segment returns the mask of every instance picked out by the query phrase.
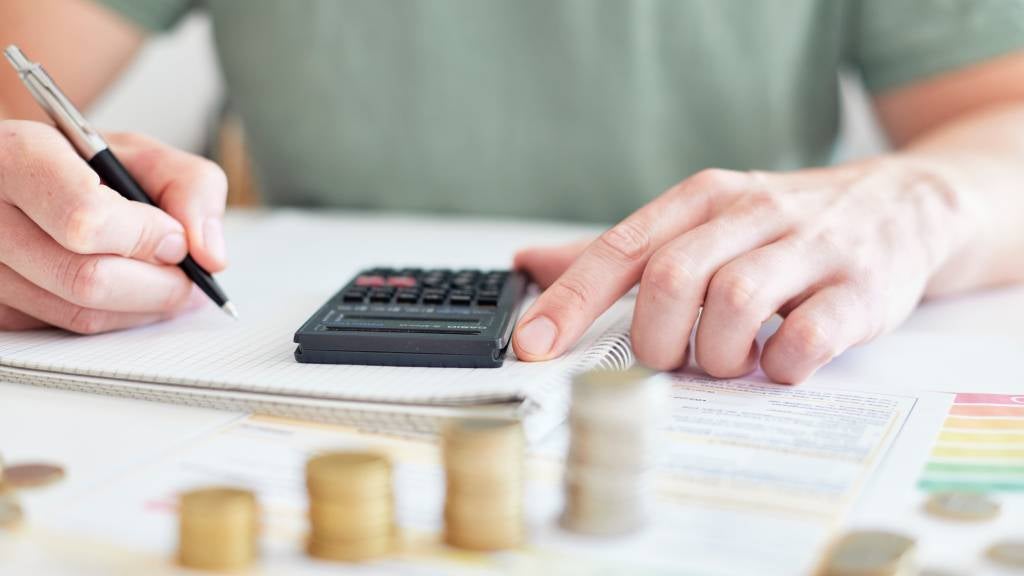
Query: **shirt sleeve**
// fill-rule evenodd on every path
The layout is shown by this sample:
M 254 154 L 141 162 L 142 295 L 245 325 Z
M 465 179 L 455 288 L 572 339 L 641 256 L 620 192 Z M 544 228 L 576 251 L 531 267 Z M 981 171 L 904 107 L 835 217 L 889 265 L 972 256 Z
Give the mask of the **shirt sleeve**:
M 180 21 L 195 5 L 195 0 L 98 0 L 99 4 L 104 5 L 135 23 L 150 31 L 157 32 L 168 30 Z
M 860 71 L 869 90 L 876 93 L 1024 49 L 1024 0 L 860 0 L 853 13 L 851 63 Z

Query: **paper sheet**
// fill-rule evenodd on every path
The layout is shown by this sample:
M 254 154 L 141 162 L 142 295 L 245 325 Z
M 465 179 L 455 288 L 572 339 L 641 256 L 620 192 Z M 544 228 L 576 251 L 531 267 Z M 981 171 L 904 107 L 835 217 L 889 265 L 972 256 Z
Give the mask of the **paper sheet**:
M 95 554 L 136 558 L 149 574 L 169 570 L 167 561 L 174 547 L 174 495 L 182 489 L 205 484 L 232 484 L 255 488 L 265 511 L 263 573 L 313 574 L 333 567 L 306 559 L 300 550 L 305 531 L 302 464 L 312 452 L 326 447 L 372 446 L 390 453 L 395 460 L 399 521 L 406 539 L 403 554 L 360 569 L 369 573 L 535 573 L 542 567 L 547 573 L 669 573 L 794 575 L 806 572 L 869 473 L 877 465 L 912 406 L 913 398 L 846 391 L 826 391 L 751 382 L 711 382 L 685 377 L 672 384 L 671 411 L 678 416 L 663 430 L 668 451 L 659 469 L 659 508 L 648 530 L 624 539 L 585 538 L 562 532 L 555 521 L 561 506 L 560 476 L 566 436 L 555 435 L 529 458 L 527 508 L 531 541 L 525 550 L 491 555 L 459 553 L 438 544 L 444 480 L 434 445 L 362 435 L 345 429 L 257 417 L 235 423 L 109 485 L 75 507 L 53 517 L 46 527 L 57 541 L 70 542 L 87 537 Z M 785 432 L 766 433 L 768 428 L 783 424 Z

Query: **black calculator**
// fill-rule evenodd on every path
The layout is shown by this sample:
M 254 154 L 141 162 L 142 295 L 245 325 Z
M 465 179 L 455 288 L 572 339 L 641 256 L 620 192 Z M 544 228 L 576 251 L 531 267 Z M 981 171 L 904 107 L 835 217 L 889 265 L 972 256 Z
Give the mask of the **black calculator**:
M 360 272 L 299 328 L 294 337 L 296 361 L 308 363 L 484 368 L 502 365 L 528 281 L 520 272 L 501 270 L 486 271 L 474 270 L 373 268 Z

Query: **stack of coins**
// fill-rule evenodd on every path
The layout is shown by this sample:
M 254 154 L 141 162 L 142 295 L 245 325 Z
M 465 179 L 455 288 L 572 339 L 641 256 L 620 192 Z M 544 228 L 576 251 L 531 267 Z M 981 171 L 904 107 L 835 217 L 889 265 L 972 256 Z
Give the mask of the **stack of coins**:
M 248 490 L 220 487 L 193 490 L 180 495 L 180 510 L 178 562 L 185 567 L 207 570 L 234 570 L 244 568 L 253 562 L 257 554 L 259 526 L 258 508 L 254 494 Z
M 520 422 L 501 420 L 467 419 L 452 422 L 443 430 L 442 443 L 444 464 L 446 473 L 445 540 L 449 545 L 470 550 L 497 550 L 519 547 L 525 539 L 523 504 L 524 480 L 524 438 Z
M 647 369 L 636 368 L 626 371 L 595 371 L 579 375 L 574 381 L 570 414 L 570 444 L 565 473 L 565 508 L 561 519 L 562 527 L 575 532 L 605 535 L 623 534 L 637 530 L 645 524 L 653 508 L 657 437 L 664 398 L 664 387 Z
M 884 531 L 867 530 L 848 533 L 833 544 L 818 572 L 818 576 L 910 576 L 918 573 L 915 562 L 915 541 L 903 535 Z
M 364 561 L 384 555 L 391 551 L 395 544 L 394 498 L 392 488 L 392 473 L 390 461 L 382 455 L 365 452 L 333 452 L 314 457 L 308 461 L 306 469 L 307 486 L 310 498 L 309 513 L 311 531 L 308 543 L 309 555 L 322 559 L 338 561 Z

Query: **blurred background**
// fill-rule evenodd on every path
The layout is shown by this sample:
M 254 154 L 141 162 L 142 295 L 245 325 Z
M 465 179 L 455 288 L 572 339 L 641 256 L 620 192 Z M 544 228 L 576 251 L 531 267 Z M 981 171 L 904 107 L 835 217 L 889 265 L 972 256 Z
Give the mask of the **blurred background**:
M 252 179 L 241 126 L 231 115 L 224 97 L 224 88 L 212 39 L 210 19 L 198 10 L 186 18 L 171 32 L 150 39 L 138 58 L 114 86 L 89 112 L 96 124 L 106 130 L 130 130 L 148 134 L 180 148 L 208 156 L 218 161 L 228 174 L 230 193 L 229 202 L 234 205 L 259 204 L 259 194 Z M 843 100 L 843 115 L 837 152 L 839 160 L 868 156 L 885 149 L 885 142 L 859 80 L 852 74 L 844 74 L 840 77 Z

